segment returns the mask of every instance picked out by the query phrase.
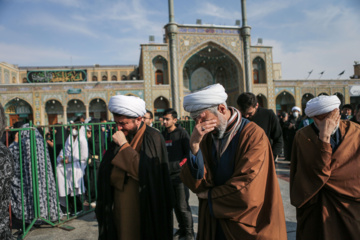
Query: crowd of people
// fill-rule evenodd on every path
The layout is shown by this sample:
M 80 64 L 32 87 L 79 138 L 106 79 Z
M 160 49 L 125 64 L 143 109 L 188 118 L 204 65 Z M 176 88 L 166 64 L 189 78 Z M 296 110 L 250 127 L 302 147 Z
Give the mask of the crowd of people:
M 68 125 L 51 127 L 45 135 L 42 129 L 36 129 L 32 135 L 28 123 L 17 123 L 13 126 L 24 130 L 3 134 L 6 125 L 4 110 L 0 105 L 0 133 L 3 137 L 0 146 L 0 188 L 2 196 L 0 204 L 0 239 L 10 239 L 9 220 L 9 202 L 13 218 L 28 222 L 40 217 L 55 222 L 61 214 L 73 214 L 89 206 L 94 207 L 99 225 L 99 239 L 194 239 L 192 212 L 189 203 L 189 190 L 195 193 L 199 200 L 198 239 L 287 239 L 283 204 L 275 170 L 275 163 L 281 156 L 291 163 L 290 190 L 291 203 L 297 208 L 297 239 L 355 239 L 360 233 L 359 215 L 360 209 L 359 171 L 360 153 L 360 104 L 353 110 L 351 105 L 343 105 L 340 111 L 340 100 L 335 96 L 319 96 L 309 101 L 304 110 L 294 105 L 290 112 L 282 112 L 277 116 L 273 111 L 260 106 L 255 95 L 249 92 L 240 94 L 237 100 L 238 108 L 226 105 L 227 95 L 222 85 L 215 84 L 188 95 L 183 99 L 183 107 L 196 124 L 190 136 L 179 122 L 178 113 L 173 109 L 166 109 L 161 116 L 161 130 L 153 128 L 154 118 L 152 112 L 146 109 L 144 100 L 136 97 L 119 95 L 111 97 L 108 107 L 116 124 L 108 124 L 106 119 L 86 119 L 80 116 Z M 173 234 L 173 210 L 178 223 L 178 230 Z M 39 210 L 34 209 L 34 190 L 37 194 Z M 30 145 L 35 141 L 36 147 Z M 37 177 L 34 182 L 34 172 Z

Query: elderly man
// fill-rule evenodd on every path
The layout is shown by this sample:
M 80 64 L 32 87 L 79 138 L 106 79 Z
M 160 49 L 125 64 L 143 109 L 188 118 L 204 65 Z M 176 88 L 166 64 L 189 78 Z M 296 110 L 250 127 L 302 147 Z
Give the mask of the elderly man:
M 265 240 L 269 239 L 280 240 L 287 239 L 284 213 L 282 201 L 274 166 L 273 156 L 270 143 L 264 131 L 254 123 L 242 117 L 237 109 L 226 105 L 227 95 L 223 87 L 219 84 L 214 84 L 185 97 L 183 104 L 186 111 L 190 112 L 192 118 L 197 122 L 190 139 L 191 157 L 182 168 L 181 179 L 199 198 L 199 214 L 198 239 L 261 239 Z
M 349 121 L 341 121 L 339 111 L 340 101 L 337 96 L 320 96 L 309 101 L 306 106 L 305 113 L 314 120 L 312 124 L 298 131 L 294 140 L 290 177 L 290 192 L 291 202 L 297 209 L 297 240 L 326 239 L 359 239 L 360 233 L 360 146 L 360 126 Z
M 112 97 L 109 102 L 109 111 L 114 114 L 114 120 L 118 130 L 113 136 L 113 140 L 104 156 L 99 169 L 98 194 L 96 213 L 99 224 L 99 239 L 135 239 L 172 239 L 173 226 L 172 219 L 172 191 L 168 165 L 168 159 L 164 139 L 158 131 L 144 124 L 142 117 L 146 114 L 145 103 L 142 99 L 132 96 L 117 95 Z

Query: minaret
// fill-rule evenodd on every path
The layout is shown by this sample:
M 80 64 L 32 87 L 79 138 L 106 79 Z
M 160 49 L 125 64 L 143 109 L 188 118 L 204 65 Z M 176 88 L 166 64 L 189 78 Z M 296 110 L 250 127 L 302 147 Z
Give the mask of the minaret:
M 251 72 L 250 51 L 250 37 L 251 27 L 247 25 L 246 8 L 246 0 L 241 0 L 242 16 L 242 23 L 243 23 L 241 31 L 241 35 L 243 39 L 244 47 L 244 63 L 245 77 L 246 87 L 245 91 L 250 92 L 252 91 L 252 79 Z
M 170 69 L 171 83 L 172 103 L 173 109 L 175 109 L 179 115 L 180 116 L 181 114 L 179 101 L 180 103 L 178 72 L 177 55 L 176 42 L 178 27 L 174 19 L 174 5 L 173 0 L 169 0 L 169 24 L 167 25 L 167 29 L 169 40 L 170 62 Z

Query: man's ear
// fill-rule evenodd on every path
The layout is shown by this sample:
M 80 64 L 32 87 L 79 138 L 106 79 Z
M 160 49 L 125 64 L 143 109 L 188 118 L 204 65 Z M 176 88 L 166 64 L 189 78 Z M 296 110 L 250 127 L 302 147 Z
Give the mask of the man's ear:
M 221 114 L 225 115 L 227 109 L 225 105 L 223 104 L 219 104 L 218 106 L 218 110 Z

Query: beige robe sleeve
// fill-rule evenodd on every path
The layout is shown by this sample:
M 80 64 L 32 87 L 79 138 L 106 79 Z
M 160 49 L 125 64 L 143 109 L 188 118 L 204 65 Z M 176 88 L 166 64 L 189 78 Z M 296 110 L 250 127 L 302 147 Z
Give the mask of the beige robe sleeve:
M 294 140 L 291 160 L 290 181 L 290 190 L 291 204 L 298 208 L 301 207 L 314 197 L 326 183 L 329 179 L 331 174 L 332 151 L 331 144 L 320 141 L 314 132 L 312 132 L 311 126 L 305 128 L 297 133 Z
M 112 164 L 117 167 L 123 170 L 136 179 L 138 179 L 139 165 L 140 158 L 140 154 L 129 145 L 129 143 L 125 143 L 121 148 L 115 157 L 112 161 Z

